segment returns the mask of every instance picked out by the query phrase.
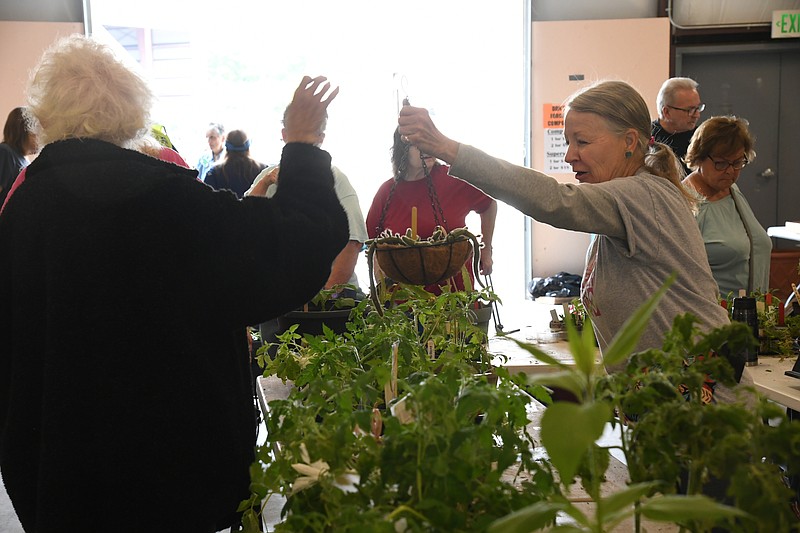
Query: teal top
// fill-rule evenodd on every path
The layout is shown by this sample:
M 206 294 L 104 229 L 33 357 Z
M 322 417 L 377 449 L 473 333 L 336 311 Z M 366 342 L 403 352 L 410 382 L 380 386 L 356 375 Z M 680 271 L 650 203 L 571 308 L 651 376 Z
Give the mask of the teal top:
M 696 216 L 703 239 L 713 275 L 718 284 L 721 297 L 727 297 L 730 292 L 737 296 L 739 289 L 766 292 L 769 288 L 769 277 L 772 242 L 765 230 L 759 223 L 737 185 L 733 184 L 730 195 L 713 202 L 703 201 Z M 752 268 L 752 286 L 749 287 L 751 239 L 753 255 Z

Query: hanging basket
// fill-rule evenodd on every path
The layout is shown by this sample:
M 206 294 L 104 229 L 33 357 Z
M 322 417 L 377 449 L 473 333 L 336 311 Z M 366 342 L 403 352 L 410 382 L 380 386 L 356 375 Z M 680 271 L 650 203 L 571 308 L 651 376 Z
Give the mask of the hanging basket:
M 465 264 L 472 250 L 472 242 L 468 239 L 451 242 L 446 242 L 424 246 L 408 246 L 397 244 L 377 244 L 375 251 L 378 263 L 382 271 L 390 278 L 395 281 L 415 285 L 429 285 L 441 283 L 457 274 Z
M 413 234 L 413 229 L 408 229 L 406 235 L 394 234 L 388 229 L 378 237 L 368 241 L 367 259 L 370 282 L 370 295 L 378 313 L 383 315 L 383 305 L 376 290 L 373 263 L 377 263 L 383 274 L 395 282 L 422 286 L 441 284 L 461 271 L 472 254 L 472 270 L 475 274 L 475 279 L 482 287 L 484 286 L 477 275 L 480 257 L 480 244 L 475 236 L 466 228 L 459 228 L 448 233 L 444 228 L 438 225 L 431 237 L 421 240 Z

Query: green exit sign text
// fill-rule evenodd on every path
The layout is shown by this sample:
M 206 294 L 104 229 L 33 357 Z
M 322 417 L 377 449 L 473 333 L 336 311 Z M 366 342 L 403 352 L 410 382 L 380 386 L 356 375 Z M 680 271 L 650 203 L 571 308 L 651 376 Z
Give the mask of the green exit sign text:
M 800 10 L 791 10 L 789 11 L 773 11 L 772 16 L 772 25 L 771 38 L 781 38 L 800 37 Z

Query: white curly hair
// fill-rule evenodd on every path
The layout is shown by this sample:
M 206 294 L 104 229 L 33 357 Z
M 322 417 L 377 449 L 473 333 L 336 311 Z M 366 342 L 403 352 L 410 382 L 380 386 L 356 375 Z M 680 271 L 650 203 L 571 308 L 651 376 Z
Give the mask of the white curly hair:
M 51 142 L 74 138 L 91 138 L 106 141 L 122 147 L 136 146 L 147 133 L 150 123 L 150 111 L 154 96 L 147 82 L 116 58 L 111 48 L 87 37 L 75 34 L 58 41 L 45 52 L 33 73 L 28 89 L 28 116 L 42 146 Z

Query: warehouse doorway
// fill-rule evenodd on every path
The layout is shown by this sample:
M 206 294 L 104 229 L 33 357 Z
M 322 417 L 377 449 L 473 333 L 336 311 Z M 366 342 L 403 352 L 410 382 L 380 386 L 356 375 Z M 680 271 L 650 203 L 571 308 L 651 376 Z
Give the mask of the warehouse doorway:
M 759 221 L 765 228 L 783 224 L 788 220 L 800 220 L 800 151 L 796 146 L 797 128 L 800 123 L 800 107 L 797 103 L 797 89 L 800 85 L 800 43 L 781 44 L 777 43 L 766 45 L 686 47 L 676 49 L 676 75 L 689 77 L 699 82 L 701 96 L 707 107 L 702 118 L 720 115 L 736 115 L 747 119 L 756 138 L 756 160 L 743 169 L 738 183 Z

